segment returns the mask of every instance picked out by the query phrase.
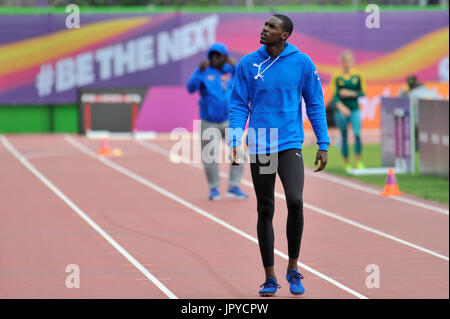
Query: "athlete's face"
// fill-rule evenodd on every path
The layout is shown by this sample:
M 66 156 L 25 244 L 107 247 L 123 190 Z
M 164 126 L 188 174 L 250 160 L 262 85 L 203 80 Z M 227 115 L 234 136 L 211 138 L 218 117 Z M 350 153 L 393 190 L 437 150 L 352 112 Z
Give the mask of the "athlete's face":
M 354 59 L 352 55 L 350 54 L 344 54 L 341 59 L 342 65 L 344 69 L 348 70 L 352 68 L 354 63 Z
M 227 56 L 216 51 L 212 51 L 210 55 L 210 63 L 212 67 L 218 68 L 222 68 L 224 64 L 225 64 L 227 60 Z
M 265 23 L 260 35 L 260 44 L 271 44 L 280 43 L 286 41 L 289 36 L 289 33 L 283 30 L 283 21 L 275 16 L 271 16 Z

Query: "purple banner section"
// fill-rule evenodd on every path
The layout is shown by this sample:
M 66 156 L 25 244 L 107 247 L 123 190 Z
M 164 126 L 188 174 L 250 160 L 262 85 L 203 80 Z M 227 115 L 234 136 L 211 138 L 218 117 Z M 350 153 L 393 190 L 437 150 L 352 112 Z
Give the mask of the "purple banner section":
M 81 7 L 80 27 L 74 26 L 74 18 L 69 14 L 25 15 L 0 15 L 0 104 L 52 104 L 75 103 L 77 87 L 151 87 L 151 91 L 159 87 L 184 86 L 194 70 L 206 56 L 207 49 L 215 42 L 222 42 L 227 45 L 231 55 L 238 61 L 244 55 L 259 48 L 259 35 L 265 20 L 271 15 L 266 13 L 200 14 L 179 13 L 159 14 L 83 14 Z M 356 66 L 366 77 L 368 83 L 402 82 L 411 74 L 416 74 L 421 81 L 431 81 L 448 80 L 448 11 L 428 11 L 424 12 L 380 12 L 380 26 L 375 28 L 367 28 L 366 21 L 369 14 L 364 12 L 316 13 L 287 13 L 294 21 L 294 31 L 289 41 L 312 58 L 318 69 L 323 82 L 327 83 L 333 74 L 340 69 L 338 57 L 343 50 L 352 49 L 356 59 Z M 173 94 L 180 95 L 181 91 L 177 89 Z M 184 100 L 185 92 L 178 99 Z

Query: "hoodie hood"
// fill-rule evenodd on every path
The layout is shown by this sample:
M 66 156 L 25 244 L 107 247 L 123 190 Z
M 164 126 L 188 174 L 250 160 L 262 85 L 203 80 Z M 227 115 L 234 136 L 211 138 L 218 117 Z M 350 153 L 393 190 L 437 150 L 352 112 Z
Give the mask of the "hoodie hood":
M 211 53 L 212 52 L 220 52 L 218 53 L 223 54 L 227 56 L 228 56 L 228 51 L 226 46 L 222 43 L 214 43 L 209 49 L 207 53 L 207 58 L 208 60 Z
M 279 57 L 283 57 L 296 53 L 301 51 L 295 46 L 287 42 L 285 48 L 280 54 L 277 58 Z M 266 45 L 262 45 L 258 50 L 258 53 L 264 58 L 266 59 L 270 57 L 266 49 Z

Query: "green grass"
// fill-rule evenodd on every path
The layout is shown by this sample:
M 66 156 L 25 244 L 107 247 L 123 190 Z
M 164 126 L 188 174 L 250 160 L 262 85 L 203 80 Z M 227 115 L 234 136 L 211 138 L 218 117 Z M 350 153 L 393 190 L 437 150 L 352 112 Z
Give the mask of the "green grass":
M 396 174 L 397 182 L 401 191 L 418 197 L 435 201 L 449 205 L 449 180 L 442 178 L 415 174 Z M 358 176 L 350 175 L 345 172 L 343 159 L 338 148 L 331 146 L 328 153 L 328 163 L 326 169 L 327 172 L 357 180 L 370 184 L 382 187 L 386 184 L 386 175 L 376 175 Z M 379 144 L 366 144 L 363 149 L 362 159 L 366 167 L 381 167 L 381 152 Z M 310 167 L 314 167 L 315 156 L 317 150 L 317 146 L 303 146 L 305 166 Z M 352 164 L 354 161 L 354 157 L 351 151 L 350 157 Z
M 168 6 L 80 6 L 80 11 L 82 14 L 89 13 L 101 14 L 114 13 L 137 13 L 141 14 L 150 13 L 164 13 L 175 12 L 198 13 L 243 13 L 262 12 L 266 13 L 275 12 L 307 12 L 311 13 L 334 12 L 364 12 L 367 4 L 371 1 L 358 5 L 283 5 L 267 6 L 257 5 L 253 7 L 239 6 L 193 5 L 184 6 L 180 5 Z M 39 14 L 67 14 L 66 10 L 65 6 L 53 7 L 0 7 L 0 15 Z M 424 7 L 413 5 L 380 5 L 382 12 L 393 11 L 444 11 L 448 10 L 448 5 L 431 5 Z

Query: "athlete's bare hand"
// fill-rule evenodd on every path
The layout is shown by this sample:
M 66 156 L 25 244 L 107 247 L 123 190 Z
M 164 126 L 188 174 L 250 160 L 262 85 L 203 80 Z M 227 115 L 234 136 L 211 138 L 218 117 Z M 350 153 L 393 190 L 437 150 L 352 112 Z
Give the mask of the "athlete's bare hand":
M 233 66 L 237 63 L 236 62 L 232 57 L 228 57 L 227 59 L 227 63 L 228 63 Z
M 339 112 L 345 117 L 347 117 L 351 115 L 351 112 L 349 108 L 344 105 L 341 101 L 338 101 L 336 104 L 336 106 Z
M 339 90 L 339 96 L 343 98 L 352 98 L 357 97 L 357 93 L 356 91 L 343 88 Z
M 316 157 L 315 166 L 318 166 L 320 161 L 320 165 L 316 170 L 315 168 L 314 172 L 318 172 L 324 170 L 327 164 L 327 151 L 322 150 L 318 150 Z
M 205 69 L 209 67 L 209 61 L 205 61 L 207 60 L 201 62 L 199 67 L 200 71 L 204 71 Z

